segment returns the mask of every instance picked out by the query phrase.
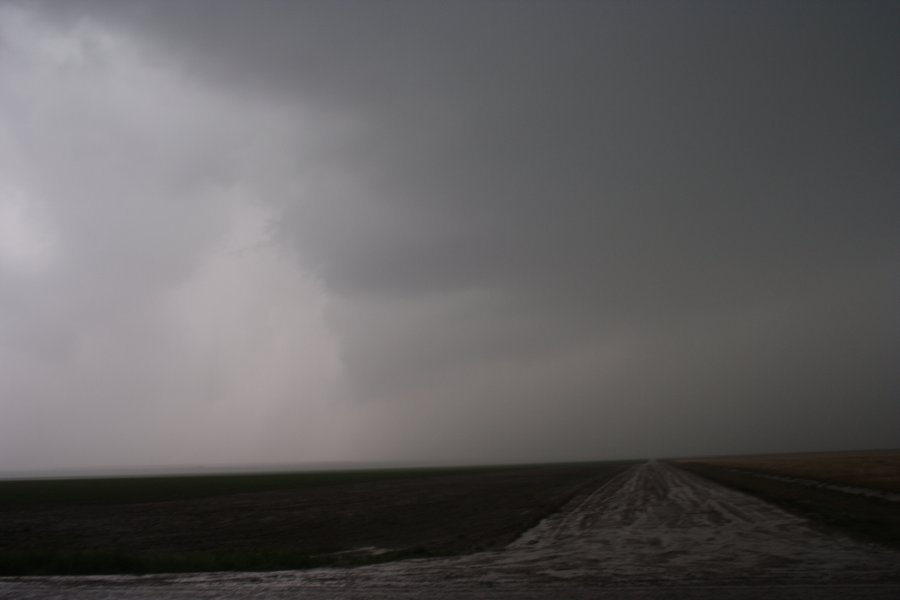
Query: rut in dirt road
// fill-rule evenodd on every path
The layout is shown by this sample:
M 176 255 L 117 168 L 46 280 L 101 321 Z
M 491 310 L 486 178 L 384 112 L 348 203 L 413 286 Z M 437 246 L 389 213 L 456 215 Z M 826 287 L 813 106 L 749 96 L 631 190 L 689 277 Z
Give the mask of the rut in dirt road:
M 222 573 L 180 576 L 65 578 L 28 578 L 0 580 L 0 598 L 192 598 L 219 597 L 240 599 L 257 597 L 352 598 L 426 597 L 433 599 L 462 597 L 575 598 L 609 589 L 600 596 L 615 598 L 666 598 L 665 590 L 683 589 L 682 597 L 750 598 L 764 589 L 769 598 L 891 598 L 900 592 L 900 553 L 820 532 L 808 522 L 756 498 L 729 489 L 666 464 L 651 462 L 634 467 L 609 481 L 584 500 L 548 518 L 502 550 L 454 558 L 410 560 L 354 569 L 329 569 L 272 573 Z

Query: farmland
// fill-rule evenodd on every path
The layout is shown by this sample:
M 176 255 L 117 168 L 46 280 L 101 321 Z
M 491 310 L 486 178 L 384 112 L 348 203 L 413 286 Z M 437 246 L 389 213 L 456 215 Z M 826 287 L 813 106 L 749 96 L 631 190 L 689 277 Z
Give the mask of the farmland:
M 621 462 L 571 465 L 432 469 L 398 469 L 270 474 L 12 481 L 0 482 L 0 572 L 9 574 L 103 573 L 298 568 L 328 565 L 351 565 L 416 556 L 447 555 L 498 547 L 508 542 L 579 494 L 586 493 L 626 467 Z
M 677 461 L 680 466 L 716 482 L 759 497 L 809 519 L 818 526 L 854 536 L 859 539 L 900 548 L 900 496 L 895 490 L 900 489 L 900 452 L 893 451 L 854 453 L 826 453 L 718 458 Z
M 706 459 L 695 462 L 728 468 L 820 481 L 837 485 L 855 486 L 896 493 L 900 493 L 900 451 L 870 451 L 866 452 L 816 453 L 737 457 Z
M 181 481 L 165 492 L 166 500 L 122 502 L 130 488 L 123 483 L 115 504 L 89 493 L 95 483 L 80 481 L 80 505 L 35 495 L 34 489 L 2 509 L 3 562 L 8 573 L 154 573 L 160 574 L 51 577 L 0 577 L 0 598 L 20 600 L 122 598 L 151 600 L 201 598 L 438 598 L 513 598 L 524 600 L 594 597 L 652 600 L 667 598 L 744 600 L 762 595 L 774 599 L 894 599 L 900 594 L 900 550 L 887 535 L 898 512 L 895 502 L 737 470 L 722 459 L 677 462 L 605 463 L 332 475 L 310 479 L 300 474 L 284 479 L 232 480 L 240 491 L 224 494 L 225 482 Z
M 674 465 L 650 461 L 642 464 L 548 467 L 388 481 L 347 484 L 342 494 L 357 493 L 394 509 L 370 514 L 394 519 L 356 533 L 353 543 L 404 539 L 402 521 L 409 518 L 418 526 L 432 524 L 421 531 L 408 531 L 412 539 L 445 541 L 449 533 L 472 534 L 470 520 L 494 532 L 484 549 L 457 547 L 457 554 L 423 556 L 350 568 L 321 568 L 263 573 L 236 572 L 84 577 L 0 577 L 0 598 L 21 600 L 121 598 L 150 600 L 212 598 L 392 599 L 397 598 L 515 598 L 521 600 L 598 597 L 637 600 L 655 600 L 664 598 L 744 600 L 761 597 L 788 600 L 805 598 L 891 600 L 900 594 L 900 551 L 854 539 L 835 529 L 823 528 L 797 514 Z M 556 500 L 569 499 L 519 536 L 525 507 L 550 498 L 546 494 L 552 487 Z M 418 513 L 414 503 L 403 501 L 414 490 L 433 503 L 446 493 L 453 498 L 437 512 Z M 334 503 L 336 486 L 309 487 L 302 496 L 318 490 Z M 345 503 L 330 507 L 321 506 L 320 519 Z M 491 528 L 493 518 L 515 527 Z M 365 530 L 374 537 L 363 540 Z M 366 523 L 361 515 L 355 525 Z

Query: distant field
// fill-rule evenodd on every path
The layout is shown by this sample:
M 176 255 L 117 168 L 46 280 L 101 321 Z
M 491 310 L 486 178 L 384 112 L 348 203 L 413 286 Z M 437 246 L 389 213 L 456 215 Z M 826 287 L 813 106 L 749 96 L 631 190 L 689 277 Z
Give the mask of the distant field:
M 8 480 L 0 480 L 0 510 L 7 507 L 102 505 L 184 500 L 230 494 L 303 489 L 320 486 L 451 475 L 474 474 L 493 471 L 534 468 L 533 464 L 520 466 L 502 466 L 366 469 L 327 471 L 220 474 L 154 476 L 86 477 Z
M 900 493 L 900 450 L 850 453 L 821 453 L 705 459 L 689 462 L 696 462 L 729 468 L 735 468 L 800 478 L 817 480 L 840 485 L 846 485 L 869 488 Z
M 504 545 L 554 511 L 625 469 L 628 462 L 563 465 L 354 471 L 250 475 L 223 475 L 12 481 L 0 482 L 0 574 L 101 573 L 281 569 L 331 565 L 354 565 L 406 557 L 457 554 Z

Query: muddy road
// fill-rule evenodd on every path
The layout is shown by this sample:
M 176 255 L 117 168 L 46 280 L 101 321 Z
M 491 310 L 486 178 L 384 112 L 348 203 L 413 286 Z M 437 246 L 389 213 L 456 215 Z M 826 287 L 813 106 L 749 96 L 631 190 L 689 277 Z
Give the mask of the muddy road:
M 819 530 L 810 523 L 758 499 L 724 487 L 670 465 L 652 462 L 633 467 L 598 488 L 589 497 L 556 513 L 501 550 L 452 558 L 411 560 L 357 568 L 265 573 L 219 573 L 183 575 L 0 578 L 0 598 L 24 600 L 48 598 L 86 599 L 289 598 L 311 599 L 340 598 L 497 598 L 548 599 L 552 598 L 693 599 L 795 598 L 900 599 L 900 553 Z

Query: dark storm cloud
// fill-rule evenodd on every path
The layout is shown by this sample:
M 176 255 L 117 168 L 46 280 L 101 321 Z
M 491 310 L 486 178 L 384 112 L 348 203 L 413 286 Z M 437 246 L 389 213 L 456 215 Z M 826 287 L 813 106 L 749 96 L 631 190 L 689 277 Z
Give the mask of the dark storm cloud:
M 795 284 L 798 277 L 816 278 L 838 265 L 888 257 L 896 238 L 891 233 L 897 176 L 889 166 L 897 148 L 897 82 L 890 75 L 898 58 L 890 26 L 876 5 L 743 4 L 479 3 L 450 7 L 436 3 L 320 3 L 288 8 L 276 2 L 248 8 L 239 2 L 219 9 L 215 17 L 192 4 L 160 14 L 169 33 L 195 50 L 198 63 L 225 80 L 270 87 L 356 119 L 331 168 L 356 181 L 356 190 L 321 189 L 328 200 L 311 215 L 298 203 L 290 229 L 332 284 L 353 293 L 403 294 L 487 286 L 558 290 L 564 301 L 613 301 L 618 309 L 667 294 L 666 303 L 703 308 L 704 290 L 736 299 Z
M 154 45 L 201 83 L 307 111 L 320 125 L 313 151 L 281 139 L 274 154 L 285 166 L 263 185 L 276 215 L 275 234 L 316 275 L 331 296 L 328 318 L 343 360 L 342 393 L 358 405 L 366 424 L 351 433 L 361 455 L 504 459 L 892 445 L 899 385 L 891 367 L 898 355 L 897 278 L 900 129 L 896 6 L 874 2 L 196 2 L 80 3 L 47 13 L 66 22 L 89 16 Z

